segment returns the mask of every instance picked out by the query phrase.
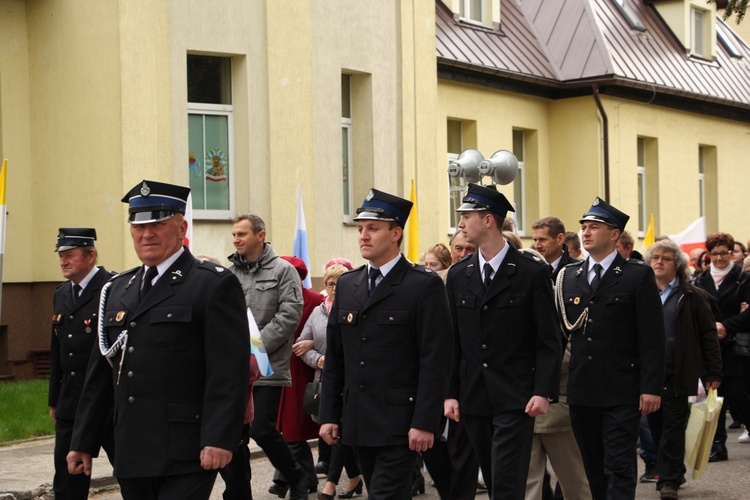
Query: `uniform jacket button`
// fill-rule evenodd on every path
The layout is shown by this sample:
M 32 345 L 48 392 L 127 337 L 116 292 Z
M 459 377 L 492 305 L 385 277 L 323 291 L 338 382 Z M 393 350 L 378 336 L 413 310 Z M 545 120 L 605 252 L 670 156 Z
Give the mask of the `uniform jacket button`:
M 133 350 L 135 350 L 133 346 L 129 346 L 131 347 L 128 347 L 128 353 L 131 353 L 135 351 Z
M 127 374 L 128 378 L 132 378 L 134 376 L 134 372 L 133 371 L 129 371 Z
M 589 356 L 586 358 L 590 361 L 594 358 L 591 356 Z
M 173 317 L 172 313 L 168 313 L 167 316 L 167 318 L 171 319 Z
M 409 397 L 409 401 L 412 402 L 414 402 L 414 398 L 413 397 Z
M 131 323 L 130 321 L 129 327 L 131 328 L 135 328 L 137 325 L 138 324 L 134 321 L 132 321 Z
M 73 338 L 73 334 L 69 333 L 68 336 L 68 338 Z
M 76 372 L 75 371 L 71 371 L 70 374 L 70 376 L 75 376 L 76 374 Z
M 364 367 L 366 363 L 363 361 L 361 361 L 360 364 L 361 367 Z
M 74 315 L 70 315 L 69 318 L 71 320 L 73 320 L 74 319 Z
M 71 352 L 67 355 L 71 358 L 72 358 L 74 354 Z
M 487 368 L 488 366 L 488 364 L 486 363 L 484 363 L 482 364 L 483 368 Z
M 133 402 L 134 404 L 135 398 L 133 396 L 129 396 L 131 397 L 128 397 L 128 402 L 132 404 Z
M 487 349 L 487 345 L 486 344 L 482 344 L 481 347 L 482 350 L 486 350 Z
M 364 385 L 360 385 L 359 387 L 360 391 L 364 391 L 365 390 L 365 386 Z
M 485 311 L 488 310 L 488 306 L 486 305 L 484 305 L 482 309 Z

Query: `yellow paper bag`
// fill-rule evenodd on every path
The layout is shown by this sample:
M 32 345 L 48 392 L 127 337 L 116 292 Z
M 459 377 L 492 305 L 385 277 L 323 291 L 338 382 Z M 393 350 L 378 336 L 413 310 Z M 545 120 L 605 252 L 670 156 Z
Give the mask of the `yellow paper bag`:
M 724 398 L 718 397 L 715 389 L 710 389 L 706 400 L 692 405 L 686 432 L 685 456 L 687 465 L 693 470 L 692 479 L 698 479 L 707 465 L 718 423 L 718 419 Z

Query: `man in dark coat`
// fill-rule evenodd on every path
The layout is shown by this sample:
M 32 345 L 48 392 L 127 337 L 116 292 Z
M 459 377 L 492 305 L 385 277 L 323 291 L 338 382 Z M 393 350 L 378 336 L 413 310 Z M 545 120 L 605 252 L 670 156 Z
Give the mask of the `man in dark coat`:
M 503 237 L 502 229 L 507 210 L 514 210 L 507 199 L 493 188 L 470 184 L 462 206 L 457 210 L 461 216 L 458 227 L 466 236 L 467 241 L 478 246 L 478 252 L 452 266 L 448 272 L 447 288 L 454 328 L 454 357 L 449 395 L 444 405 L 445 415 L 454 420 L 462 420 L 477 455 L 491 499 L 523 499 L 532 443 L 534 417 L 546 413 L 550 402 L 558 398 L 562 337 L 555 315 L 549 268 L 539 257 L 517 251 Z
M 96 266 L 98 255 L 95 247 L 96 233 L 95 228 L 60 228 L 56 247 L 63 276 L 69 280 L 58 287 L 54 295 L 50 350 L 50 379 L 48 403 L 50 408 L 50 416 L 55 423 L 55 443 L 54 456 L 55 472 L 53 487 L 56 499 L 88 499 L 90 476 L 72 475 L 68 473 L 66 457 L 70 446 L 76 412 L 83 387 L 90 354 L 95 342 L 98 317 L 98 297 L 102 286 L 112 275 L 103 268 Z M 107 421 L 101 441 L 111 462 L 114 460 L 114 449 L 111 408 L 106 417 Z
M 640 417 L 659 409 L 663 386 L 665 341 L 662 308 L 652 269 L 641 261 L 624 259 L 616 250 L 616 243 L 629 217 L 597 197 L 589 211 L 581 218 L 583 247 L 590 254 L 586 260 L 568 265 L 557 278 L 556 295 L 564 326 L 571 341 L 571 356 L 569 367 L 568 399 L 573 430 L 580 449 L 594 500 L 634 498 L 637 472 L 636 461 Z
M 143 180 L 122 199 L 129 204 L 131 234 L 137 255 L 144 265 L 118 275 L 103 287 L 101 302 L 103 313 L 99 329 L 99 349 L 104 356 L 94 350 L 77 416 L 68 464 L 70 472 L 91 474 L 91 455 L 99 448 L 93 431 L 102 419 L 102 397 L 114 389 L 115 413 L 115 475 L 118 479 L 122 496 L 127 500 L 209 498 L 218 469 L 227 465 L 240 441 L 249 380 L 249 331 L 243 292 L 237 277 L 227 269 L 208 262 L 198 262 L 182 244 L 189 223 L 183 218 L 189 188 Z
M 689 413 L 688 397 L 697 394 L 698 381 L 702 374 L 706 389 L 718 389 L 722 379 L 722 361 L 714 318 L 704 292 L 689 282 L 686 256 L 675 243 L 667 238 L 656 242 L 647 249 L 646 258 L 654 272 L 663 307 L 666 344 L 665 353 L 665 378 L 660 409 L 648 415 L 649 425 L 657 450 L 656 473 L 658 477 L 657 485 L 662 499 L 678 500 L 678 490 L 685 481 L 685 434 Z
M 403 230 L 413 203 L 372 188 L 357 213 L 360 253 L 369 263 L 342 275 L 337 283 L 336 296 L 329 316 L 326 359 L 322 380 L 322 394 L 319 417 L 321 437 L 331 445 L 340 438 L 344 444 L 356 447 L 370 500 L 405 500 L 411 498 L 411 478 L 417 454 L 432 447 L 441 417 L 442 404 L 446 394 L 451 356 L 451 328 L 449 308 L 442 279 L 429 269 L 410 263 L 399 251 Z

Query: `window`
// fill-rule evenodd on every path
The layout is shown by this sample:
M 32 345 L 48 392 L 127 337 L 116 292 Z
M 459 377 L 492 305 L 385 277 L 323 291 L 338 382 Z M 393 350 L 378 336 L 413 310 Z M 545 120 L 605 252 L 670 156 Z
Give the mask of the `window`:
M 638 207 L 638 235 L 643 238 L 647 229 L 648 223 L 646 200 L 647 187 L 646 182 L 646 160 L 645 141 L 642 137 L 637 139 L 637 160 L 638 164 L 636 169 L 637 175 Z
M 345 74 L 341 74 L 341 105 L 342 111 L 341 115 L 342 145 L 342 168 L 343 190 L 343 206 L 344 222 L 352 222 L 354 212 L 353 201 L 353 181 L 352 177 L 353 163 L 353 147 L 351 101 L 351 75 Z
M 703 57 L 707 57 L 707 50 L 708 44 L 706 38 L 708 31 L 706 28 L 706 21 L 710 16 L 706 15 L 705 11 L 695 8 L 691 8 L 691 54 Z
M 460 0 L 460 10 L 459 14 L 461 19 L 480 23 L 484 23 L 483 8 L 483 0 Z
M 525 150 L 526 146 L 525 139 L 525 133 L 521 130 L 513 130 L 513 153 L 516 157 L 518 161 L 518 172 L 513 182 L 515 209 L 516 228 L 519 235 L 525 235 L 526 213 L 526 175 Z
M 725 30 L 725 27 L 721 24 L 717 22 L 716 30 L 717 28 L 717 36 L 720 41 L 725 48 L 732 57 L 739 58 L 743 57 L 742 53 L 740 52 L 730 36 Z
M 618 9 L 626 19 L 631 28 L 641 31 L 646 31 L 645 27 L 638 17 L 637 13 L 635 11 L 630 4 L 628 4 L 627 0 L 613 0 Z
M 449 188 L 449 210 L 450 224 L 451 235 L 455 232 L 458 222 L 458 214 L 455 210 L 461 206 L 463 197 L 466 189 L 466 183 L 462 177 L 452 177 L 448 174 Z M 450 162 L 456 160 L 463 149 L 462 128 L 462 122 L 458 120 L 449 120 L 447 122 L 447 157 L 446 170 Z
M 231 84 L 231 59 L 226 57 L 187 55 L 188 112 L 188 139 L 189 153 L 188 172 L 192 198 L 192 204 L 196 218 L 220 218 L 231 217 L 234 212 L 234 188 L 233 115 Z
M 698 170 L 699 170 L 698 176 L 699 192 L 699 216 L 705 216 L 705 179 L 704 150 L 702 146 L 699 146 Z

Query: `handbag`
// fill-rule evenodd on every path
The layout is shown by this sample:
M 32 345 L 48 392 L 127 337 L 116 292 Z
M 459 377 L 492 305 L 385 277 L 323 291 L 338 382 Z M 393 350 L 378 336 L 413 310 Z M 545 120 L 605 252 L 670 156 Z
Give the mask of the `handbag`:
M 699 479 L 706 467 L 715 435 L 723 402 L 723 397 L 717 397 L 717 389 L 709 389 L 706 400 L 692 404 L 685 434 L 685 457 L 687 465 L 693 470 L 692 479 Z
M 303 398 L 303 413 L 310 415 L 318 415 L 319 410 L 320 394 L 321 384 L 318 380 L 313 382 L 309 382 L 305 387 Z
M 734 352 L 738 357 L 745 358 L 750 358 L 750 332 L 736 332 L 734 338 Z

